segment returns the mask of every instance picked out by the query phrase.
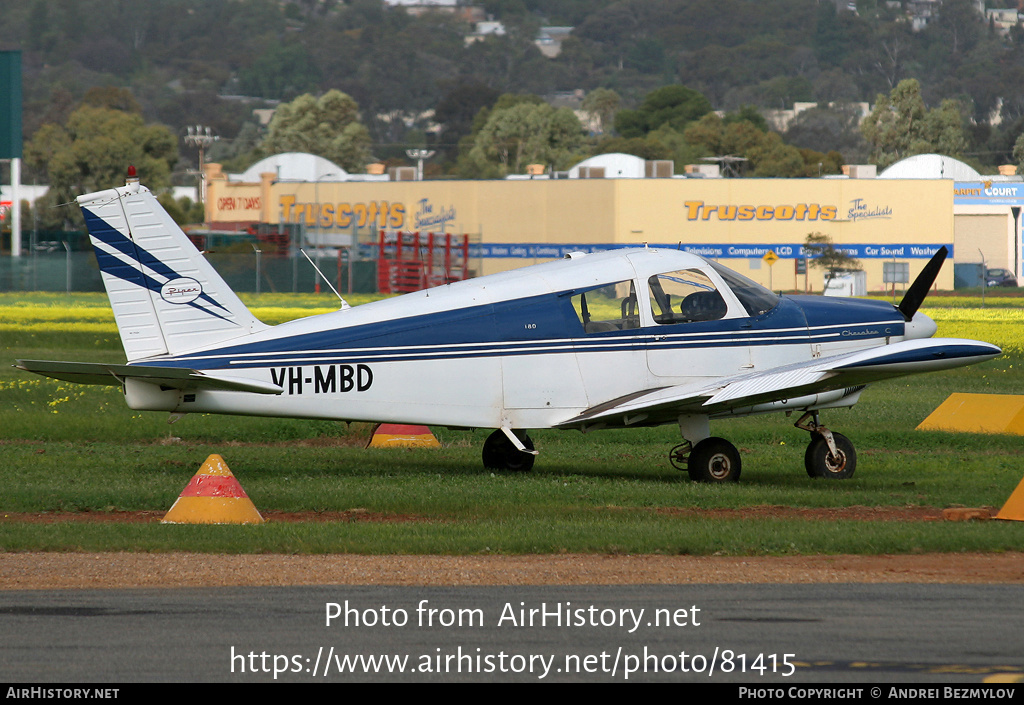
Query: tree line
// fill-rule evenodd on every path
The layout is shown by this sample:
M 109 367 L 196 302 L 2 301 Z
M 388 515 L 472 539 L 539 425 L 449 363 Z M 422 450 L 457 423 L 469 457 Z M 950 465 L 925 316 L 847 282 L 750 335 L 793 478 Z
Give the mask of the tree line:
M 742 0 L 486 0 L 477 4 L 505 25 L 507 33 L 466 44 L 471 25 L 459 14 L 411 15 L 375 0 L 155 0 L 133 4 L 117 0 L 1 0 L 0 43 L 23 50 L 27 179 L 84 188 L 125 151 L 79 146 L 105 127 L 131 136 L 146 158 L 165 162 L 150 169 L 161 181 L 189 183 L 198 155 L 181 141 L 189 124 L 209 125 L 220 137 L 207 156 L 239 171 L 272 149 L 297 144 L 357 171 L 365 159 L 402 164 L 406 147 L 428 147 L 438 153 L 428 164 L 428 174 L 482 179 L 521 171 L 530 162 L 560 170 L 590 155 L 618 150 L 651 159 L 674 159 L 678 168 L 707 156 L 742 155 L 750 176 L 813 176 L 837 171 L 843 163 L 887 163 L 922 150 L 943 151 L 990 173 L 997 164 L 1021 160 L 1024 125 L 1024 34 L 1018 28 L 1003 37 L 977 13 L 969 0 L 944 0 L 939 17 L 921 32 L 912 32 L 901 9 L 882 1 L 858 0 L 856 14 L 827 1 L 793 0 L 753 3 Z M 532 41 L 545 23 L 574 26 L 557 59 L 543 57 Z M 779 135 L 761 117 L 766 109 L 791 108 L 794 101 L 818 102 Z M 555 99 L 575 96 L 590 118 L 584 125 Z M 252 110 L 277 107 L 277 124 L 260 125 Z M 877 106 L 862 128 L 855 104 L 864 101 Z M 332 118 L 312 123 L 317 111 Z

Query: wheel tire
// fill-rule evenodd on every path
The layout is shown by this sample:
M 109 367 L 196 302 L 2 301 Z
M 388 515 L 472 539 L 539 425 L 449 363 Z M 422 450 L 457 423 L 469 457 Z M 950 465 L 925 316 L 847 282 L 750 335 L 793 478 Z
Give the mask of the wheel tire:
M 488 469 L 505 470 L 520 472 L 527 472 L 531 470 L 534 464 L 535 458 L 533 454 L 522 452 L 510 441 L 503 431 L 497 429 L 485 441 L 482 452 L 483 466 Z M 525 447 L 530 450 L 535 449 L 532 441 L 526 433 L 521 431 L 514 431 L 515 435 L 520 439 Z
M 819 434 L 811 433 L 811 439 L 806 449 L 804 461 L 807 474 L 811 479 L 821 477 L 818 471 L 814 459 L 818 446 L 816 441 L 820 440 L 823 444 L 824 440 Z
M 839 458 L 832 457 L 824 437 L 820 434 L 812 434 L 812 438 L 805 453 L 805 466 L 808 476 L 813 478 L 848 479 L 852 477 L 856 468 L 856 452 L 852 443 L 848 438 L 841 434 L 832 432 L 833 439 L 839 452 Z
M 687 471 L 692 481 L 714 483 L 738 482 L 741 471 L 741 459 L 738 451 L 735 446 L 725 439 L 714 437 L 710 437 L 699 442 L 694 446 L 689 455 Z

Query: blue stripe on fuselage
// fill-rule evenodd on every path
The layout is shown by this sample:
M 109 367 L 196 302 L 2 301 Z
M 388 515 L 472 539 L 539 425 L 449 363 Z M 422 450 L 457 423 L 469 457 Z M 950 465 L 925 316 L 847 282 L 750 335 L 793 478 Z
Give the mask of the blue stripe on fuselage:
M 147 365 L 209 369 L 236 369 L 284 365 L 427 360 L 586 352 L 595 353 L 643 349 L 676 349 L 818 343 L 848 341 L 851 336 L 861 340 L 903 334 L 902 319 L 892 306 L 840 307 L 841 315 L 826 312 L 838 299 L 821 301 L 819 297 L 783 297 L 775 308 L 759 317 L 670 325 L 586 334 L 571 304 L 570 291 L 416 316 L 325 330 L 253 343 L 234 345 L 171 359 L 147 361 Z M 887 322 L 894 316 L 900 319 L 898 334 L 883 332 L 896 324 Z M 816 324 L 808 331 L 806 315 L 810 309 Z M 852 322 L 846 322 L 845 313 L 853 311 Z

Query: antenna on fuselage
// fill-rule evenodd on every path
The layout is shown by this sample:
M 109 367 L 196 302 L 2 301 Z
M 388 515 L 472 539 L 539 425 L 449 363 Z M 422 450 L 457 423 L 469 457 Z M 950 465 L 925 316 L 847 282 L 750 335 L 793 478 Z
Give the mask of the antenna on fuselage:
M 316 272 L 331 289 L 342 303 L 341 310 L 349 309 L 351 307 L 334 287 L 328 278 L 324 276 L 320 269 L 304 250 L 300 248 L 300 251 L 307 260 L 313 267 Z

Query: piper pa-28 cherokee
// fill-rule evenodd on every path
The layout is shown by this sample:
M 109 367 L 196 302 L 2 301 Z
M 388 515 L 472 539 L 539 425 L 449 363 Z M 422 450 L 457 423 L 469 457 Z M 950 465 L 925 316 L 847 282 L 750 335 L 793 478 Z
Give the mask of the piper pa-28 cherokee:
M 629 248 L 594 254 L 573 253 L 564 259 L 441 286 L 393 298 L 268 327 L 254 317 L 131 172 L 127 185 L 79 197 L 127 358 L 127 365 L 18 360 L 21 369 L 79 383 L 120 385 L 131 409 L 400 423 L 495 429 L 483 446 L 483 461 L 488 468 L 529 470 L 536 454 L 526 429 L 594 429 L 678 424 L 684 442 L 670 451 L 670 461 L 699 482 L 737 481 L 742 461 L 734 444 L 710 434 L 710 420 L 776 411 L 803 412 L 796 426 L 811 433 L 804 464 L 810 477 L 849 478 L 857 461 L 851 441 L 819 423 L 820 410 L 854 406 L 867 383 L 897 376 L 957 367 L 992 359 L 1002 352 L 996 346 L 973 340 L 932 338 L 937 325 L 917 311 L 943 263 L 945 247 L 927 264 L 898 307 L 879 301 L 779 295 L 714 262 L 675 249 Z

